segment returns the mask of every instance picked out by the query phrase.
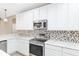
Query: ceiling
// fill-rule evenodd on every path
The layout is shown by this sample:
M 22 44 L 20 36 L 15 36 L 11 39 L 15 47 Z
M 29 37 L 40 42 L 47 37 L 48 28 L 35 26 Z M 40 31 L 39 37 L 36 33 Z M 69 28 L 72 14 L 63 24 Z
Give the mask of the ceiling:
M 15 15 L 20 12 L 30 9 L 42 6 L 43 5 L 49 4 L 47 3 L 0 3 L 0 17 L 2 18 L 6 17 L 4 16 L 5 14 L 4 13 L 4 9 L 7 9 L 7 17 L 14 15 Z

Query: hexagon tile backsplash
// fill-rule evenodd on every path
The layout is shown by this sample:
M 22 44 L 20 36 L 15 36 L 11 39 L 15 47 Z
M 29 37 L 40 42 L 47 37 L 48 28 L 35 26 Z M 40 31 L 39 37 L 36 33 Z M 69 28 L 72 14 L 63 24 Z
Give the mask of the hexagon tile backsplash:
M 46 33 L 49 38 L 50 35 L 50 39 L 55 40 L 63 41 L 68 42 L 70 42 L 79 43 L 79 31 L 69 31 L 57 30 L 50 30 L 52 31 L 48 31 L 47 30 L 48 34 Z M 26 36 L 31 37 L 29 36 L 34 36 L 34 34 L 40 32 L 40 31 L 33 32 L 35 31 L 32 30 L 26 30 L 28 31 L 24 30 L 20 30 L 20 31 L 15 32 L 19 34 L 18 35 L 22 36 Z

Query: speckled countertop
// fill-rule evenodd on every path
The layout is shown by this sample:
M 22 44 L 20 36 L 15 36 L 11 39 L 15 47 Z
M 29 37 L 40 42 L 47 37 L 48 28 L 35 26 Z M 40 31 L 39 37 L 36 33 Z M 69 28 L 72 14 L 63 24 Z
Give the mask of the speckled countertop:
M 79 50 L 79 43 L 66 42 L 54 40 L 49 40 L 46 42 L 45 43 L 52 46 L 53 44 L 53 46 L 57 46 L 65 48 L 71 48 L 69 49 Z
M 0 35 L 0 41 L 7 40 L 11 38 L 13 38 L 17 35 L 13 34 L 2 34 L 4 35 Z
M 29 40 L 35 38 L 31 36 L 32 37 L 26 36 L 20 36 L 16 34 L 2 34 L 4 35 L 0 35 L 0 41 L 6 40 L 13 39 L 13 38 L 19 40 L 17 39 L 22 39 Z

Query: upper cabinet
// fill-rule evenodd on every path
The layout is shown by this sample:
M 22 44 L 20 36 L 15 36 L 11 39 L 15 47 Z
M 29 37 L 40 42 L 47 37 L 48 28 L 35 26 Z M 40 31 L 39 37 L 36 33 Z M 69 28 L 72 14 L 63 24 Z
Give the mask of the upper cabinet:
M 69 20 L 68 16 L 69 18 L 68 13 L 68 4 L 66 2 L 65 4 L 63 3 L 60 4 L 60 3 L 56 5 L 57 7 L 57 17 L 56 15 L 57 19 L 57 29 L 62 30 L 69 30 L 67 22 Z
M 41 20 L 49 18 L 48 17 L 48 5 L 45 6 L 41 7 L 40 6 L 39 14 L 40 18 L 39 19 Z
M 41 8 L 35 8 L 37 9 L 33 9 L 34 20 L 40 20 L 40 11 L 39 13 L 40 9 Z
M 52 3 L 54 4 L 50 4 L 37 8 L 36 8 L 32 10 L 21 13 L 17 15 L 16 16 L 16 29 L 31 30 L 33 29 L 33 20 L 40 20 L 47 19 L 48 21 L 48 30 L 78 30 L 79 25 L 78 20 L 79 22 L 79 15 L 78 17 L 79 13 L 79 4 L 64 3 Z
M 58 22 L 57 17 L 57 6 L 55 4 L 52 4 L 48 5 L 48 30 L 52 30 L 57 28 L 57 20 Z
M 33 20 L 33 10 L 30 11 L 21 13 L 17 15 L 16 16 L 16 30 L 32 30 L 33 28 L 33 22 L 32 24 Z
M 48 5 L 48 30 L 78 30 L 79 24 L 78 25 L 79 19 L 79 15 L 78 17 L 79 13 L 79 4 L 74 4 L 62 3 L 58 3 L 56 4 L 52 4 Z
M 40 7 L 39 8 L 33 9 L 34 16 L 34 20 L 41 20 L 49 18 L 48 17 L 48 5 Z
M 23 22 L 26 30 L 33 30 L 33 10 L 31 10 L 27 12 L 24 14 L 24 21 Z
M 69 26 L 67 27 L 69 27 L 76 30 L 77 29 L 78 31 L 79 27 L 79 4 L 72 3 L 74 4 L 70 3 L 68 7 L 69 9 L 69 10 L 68 14 L 69 18 L 67 22 L 67 23 Z
M 16 30 L 22 29 L 20 30 L 24 29 L 23 26 L 23 14 L 21 13 L 22 14 L 17 14 L 16 17 Z
M 67 21 L 69 20 L 68 17 L 68 4 L 66 4 L 60 3 L 62 4 L 58 3 L 56 4 L 50 4 L 48 7 L 48 30 L 67 30 L 68 28 L 68 26 Z
M 57 4 L 57 25 L 58 23 L 57 27 L 59 27 L 56 29 L 61 30 L 78 30 L 79 28 L 79 15 L 78 17 L 79 13 L 79 4 L 76 4 L 72 3 L 74 4 L 70 3 L 64 3 L 66 4 L 60 3 L 62 4 Z

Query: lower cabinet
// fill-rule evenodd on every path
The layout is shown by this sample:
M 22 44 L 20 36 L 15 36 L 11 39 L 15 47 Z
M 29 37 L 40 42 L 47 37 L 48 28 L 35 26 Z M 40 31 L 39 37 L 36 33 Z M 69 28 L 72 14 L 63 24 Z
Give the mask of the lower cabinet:
M 67 53 L 63 52 L 63 56 L 74 56 L 74 55 Z
M 45 45 L 45 56 L 79 56 L 79 50 L 68 48 L 57 46 L 46 44 Z
M 5 52 L 7 52 L 7 40 L 2 40 L 4 41 L 0 41 L 0 49 L 4 51 Z
M 45 53 L 46 56 L 61 56 L 61 54 L 62 56 L 61 51 L 54 50 L 49 48 L 46 48 Z
M 11 54 L 17 51 L 18 52 L 24 55 L 27 55 L 28 57 L 29 53 L 29 41 L 28 41 L 26 37 L 26 39 L 16 38 L 10 38 L 12 39 L 8 39 L 7 42 L 7 53 L 10 54 Z
M 62 54 L 62 48 L 57 46 L 45 45 L 45 56 L 61 56 Z
M 29 41 L 25 39 L 20 39 L 18 40 L 17 41 L 17 51 L 23 54 L 24 55 L 30 56 L 29 55 Z
M 14 53 L 17 49 L 16 50 L 17 46 L 17 43 L 15 37 L 14 39 L 12 38 L 10 39 L 8 39 L 7 42 L 7 53 L 9 54 Z
M 63 48 L 63 55 L 68 55 L 75 56 L 79 56 L 79 50 L 72 49 L 68 48 Z

